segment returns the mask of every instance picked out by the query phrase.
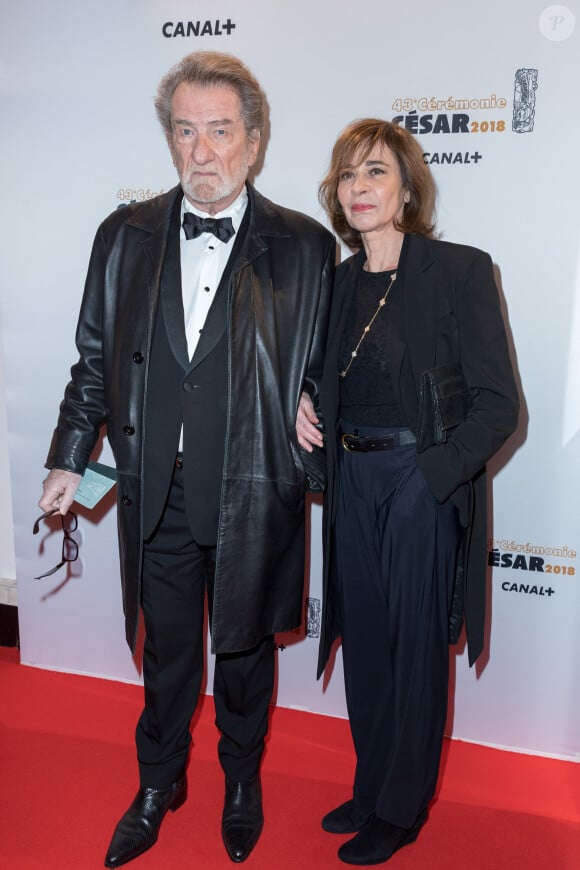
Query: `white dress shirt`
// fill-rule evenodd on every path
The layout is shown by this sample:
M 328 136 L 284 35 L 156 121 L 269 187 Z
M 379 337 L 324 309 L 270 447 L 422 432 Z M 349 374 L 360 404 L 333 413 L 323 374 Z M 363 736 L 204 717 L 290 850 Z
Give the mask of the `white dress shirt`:
M 184 197 L 182 201 L 180 239 L 182 291 L 186 335 L 189 358 L 192 358 L 224 270 L 232 250 L 237 232 L 241 224 L 248 202 L 246 186 L 232 204 L 224 210 L 211 216 L 216 218 L 231 217 L 235 235 L 224 243 L 211 233 L 203 233 L 195 239 L 187 240 L 182 226 L 184 213 L 188 211 L 206 219 L 209 215 L 197 209 Z
M 186 210 L 206 219 L 209 215 L 195 207 L 183 196 L 181 209 L 180 249 L 182 293 L 185 327 L 189 359 L 192 358 L 209 311 L 234 244 L 235 238 L 243 219 L 249 199 L 245 185 L 236 200 L 227 208 L 211 216 L 216 218 L 230 217 L 234 228 L 234 234 L 227 242 L 223 242 L 211 233 L 203 233 L 195 239 L 186 239 L 183 227 L 183 216 Z M 179 451 L 183 451 L 183 426 L 180 434 Z

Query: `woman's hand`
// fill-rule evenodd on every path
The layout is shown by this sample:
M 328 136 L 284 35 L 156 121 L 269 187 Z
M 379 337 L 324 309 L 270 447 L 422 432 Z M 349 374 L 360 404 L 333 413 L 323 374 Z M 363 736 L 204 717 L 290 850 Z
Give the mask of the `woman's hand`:
M 317 427 L 319 419 L 315 412 L 312 401 L 308 393 L 303 392 L 300 399 L 297 415 L 296 424 L 296 429 L 299 445 L 310 454 L 315 447 L 322 447 L 324 441 L 322 432 Z

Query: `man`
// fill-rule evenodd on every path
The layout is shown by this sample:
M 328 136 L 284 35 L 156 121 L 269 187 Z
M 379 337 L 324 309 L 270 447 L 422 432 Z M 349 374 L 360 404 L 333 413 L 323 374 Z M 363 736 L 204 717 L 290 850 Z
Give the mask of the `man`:
M 264 101 L 258 83 L 238 59 L 221 53 L 197 51 L 172 68 L 159 85 L 156 106 L 181 185 L 149 202 L 117 210 L 102 223 L 95 240 L 77 329 L 78 363 L 73 366 L 49 454 L 41 508 L 67 513 L 103 422 L 116 459 L 120 553 L 127 641 L 134 651 L 140 604 L 146 633 L 143 661 L 145 705 L 135 733 L 141 787 L 115 831 L 104 863 L 118 868 L 154 844 L 166 811 L 177 809 L 186 798 L 185 770 L 190 742 L 189 725 L 198 699 L 203 669 L 203 604 L 207 588 L 215 671 L 214 690 L 220 761 L 226 777 L 221 834 L 232 861 L 244 861 L 258 840 L 263 822 L 259 769 L 274 678 L 274 632 L 295 628 L 301 619 L 304 560 L 304 490 L 321 486 L 321 450 L 301 449 L 295 423 L 303 390 L 317 403 L 335 254 L 334 238 L 315 221 L 265 200 L 247 182 L 248 171 L 257 159 L 264 120 Z

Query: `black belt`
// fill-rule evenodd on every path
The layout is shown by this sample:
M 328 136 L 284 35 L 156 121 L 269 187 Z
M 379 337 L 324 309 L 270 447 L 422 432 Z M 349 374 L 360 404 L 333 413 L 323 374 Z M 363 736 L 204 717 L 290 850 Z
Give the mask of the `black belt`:
M 183 453 L 179 453 L 176 455 L 175 462 L 175 467 L 179 469 L 183 469 Z
M 349 452 L 359 452 L 363 453 L 390 450 L 400 446 L 412 444 L 416 442 L 414 434 L 408 429 L 403 429 L 402 431 L 382 436 L 361 436 L 345 433 L 340 434 L 340 442 L 345 450 Z

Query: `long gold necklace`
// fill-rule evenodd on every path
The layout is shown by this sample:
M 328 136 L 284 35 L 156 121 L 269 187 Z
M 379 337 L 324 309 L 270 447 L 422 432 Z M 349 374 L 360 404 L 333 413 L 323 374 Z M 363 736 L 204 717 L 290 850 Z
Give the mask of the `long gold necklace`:
M 385 305 L 392 287 L 397 277 L 397 272 L 394 272 L 391 276 L 389 284 L 383 297 L 380 299 L 376 310 L 368 324 L 366 325 L 356 346 L 351 353 L 349 362 L 347 366 L 343 371 L 339 372 L 339 376 L 344 379 L 347 375 L 354 361 L 363 342 L 370 331 L 372 326 L 380 311 Z

